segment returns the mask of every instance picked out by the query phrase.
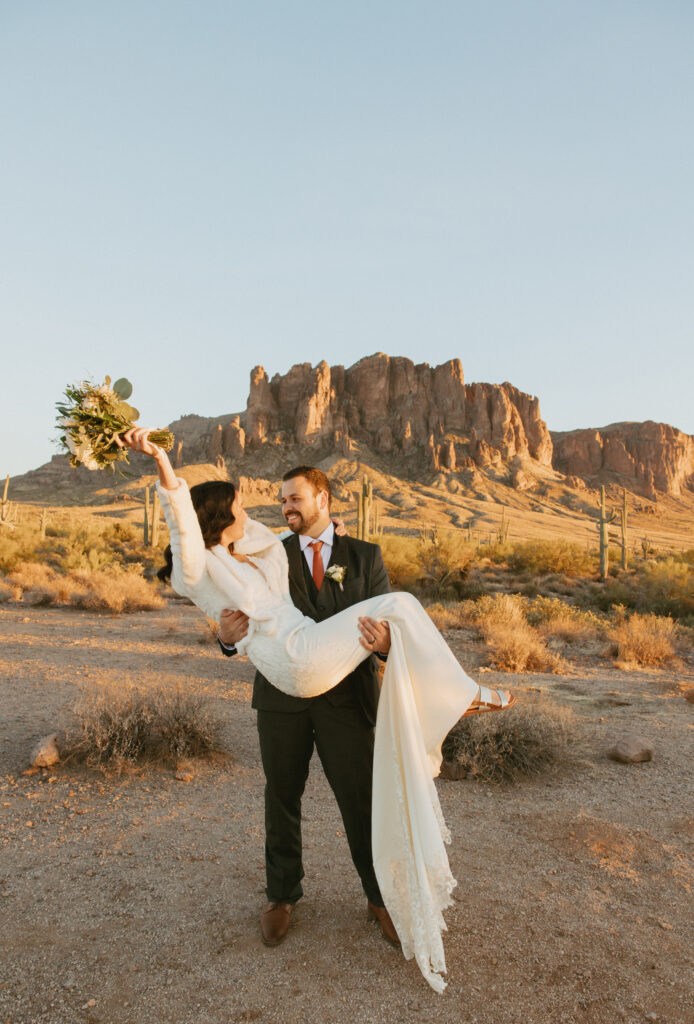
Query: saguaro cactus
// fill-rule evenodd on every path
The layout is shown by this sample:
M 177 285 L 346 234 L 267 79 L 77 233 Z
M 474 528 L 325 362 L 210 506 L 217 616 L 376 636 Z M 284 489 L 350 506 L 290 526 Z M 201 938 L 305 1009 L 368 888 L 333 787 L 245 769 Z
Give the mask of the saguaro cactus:
M 362 485 L 362 489 L 357 498 L 358 506 L 357 538 L 368 541 L 371 535 L 371 521 L 370 521 L 373 498 L 373 491 L 372 484 L 364 474 Z
M 598 523 L 599 536 L 600 568 L 600 576 L 603 581 L 607 578 L 609 565 L 609 525 L 616 519 L 616 513 L 613 508 L 608 515 L 606 512 L 605 505 L 605 489 L 603 484 L 601 487 L 600 512 Z
M 626 570 L 628 561 L 628 543 L 627 520 L 627 495 L 626 488 L 623 489 L 623 503 L 621 513 L 621 566 L 622 570 Z
M 156 489 L 154 488 L 152 506 L 152 520 L 150 540 L 150 546 L 155 547 L 158 545 L 160 521 L 160 502 L 159 495 Z
M 6 521 L 8 518 L 9 507 L 8 496 L 10 477 L 9 473 L 7 474 L 4 486 L 1 510 L 0 515 L 2 521 Z
M 143 541 L 145 546 L 149 546 L 149 540 L 150 532 L 149 534 L 150 512 L 150 489 L 148 485 L 145 489 L 144 505 L 143 526 Z
M 509 522 L 506 517 L 506 509 L 504 505 L 502 508 L 502 515 L 499 529 L 497 537 L 497 542 L 500 544 L 505 544 L 508 536 Z
M 47 520 L 48 516 L 46 508 L 43 508 L 42 511 L 40 523 L 40 538 L 42 541 L 46 539 L 46 532 Z

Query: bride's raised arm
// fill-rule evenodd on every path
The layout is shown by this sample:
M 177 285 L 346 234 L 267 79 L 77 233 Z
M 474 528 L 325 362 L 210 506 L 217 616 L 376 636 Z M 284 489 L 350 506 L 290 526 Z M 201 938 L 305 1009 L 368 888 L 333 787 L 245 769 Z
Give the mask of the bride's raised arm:
M 193 587 L 200 581 L 205 569 L 205 545 L 197 518 L 186 483 L 177 478 L 166 452 L 148 439 L 149 429 L 136 427 L 126 432 L 122 437 L 124 444 L 133 450 L 151 456 L 157 465 L 159 480 L 158 489 L 169 527 L 174 573 L 185 587 Z

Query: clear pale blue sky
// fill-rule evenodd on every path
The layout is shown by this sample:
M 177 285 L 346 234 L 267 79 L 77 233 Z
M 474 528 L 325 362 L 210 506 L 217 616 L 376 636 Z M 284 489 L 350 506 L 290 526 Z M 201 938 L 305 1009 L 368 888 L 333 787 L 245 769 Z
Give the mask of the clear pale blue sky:
M 350 363 L 377 350 L 433 363 L 460 356 L 467 380 L 509 381 L 538 397 L 550 429 L 564 429 L 651 418 L 694 432 L 694 199 L 694 7 L 689 0 L 541 0 L 284 2 L 0 0 L 0 333 L 2 352 L 1 474 L 22 472 L 50 458 L 55 402 L 68 381 L 91 375 L 130 376 L 145 424 L 163 424 L 188 411 L 212 416 L 245 408 L 250 368 L 259 362 L 272 374 L 300 361 Z

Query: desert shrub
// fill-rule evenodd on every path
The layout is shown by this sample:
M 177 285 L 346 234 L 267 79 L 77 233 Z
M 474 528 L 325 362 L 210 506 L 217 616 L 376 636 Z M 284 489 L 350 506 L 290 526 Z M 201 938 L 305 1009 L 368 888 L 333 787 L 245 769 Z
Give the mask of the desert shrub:
M 444 740 L 443 753 L 445 759 L 457 763 L 472 777 L 492 783 L 513 782 L 520 778 L 553 771 L 574 761 L 581 747 L 582 736 L 572 710 L 560 706 L 546 698 L 532 699 L 524 694 L 515 706 L 507 710 L 461 718 Z
M 543 639 L 529 625 L 512 627 L 502 625 L 492 624 L 485 628 L 484 635 L 489 653 L 488 664 L 499 671 L 516 672 L 529 672 L 560 673 L 566 666 L 561 657 L 548 649 Z
M 114 569 L 99 572 L 80 571 L 74 574 L 74 579 L 85 588 L 81 592 L 74 593 L 70 600 L 71 606 L 91 611 L 105 611 L 117 614 L 145 610 L 154 610 L 164 607 L 165 601 L 157 587 L 136 573 Z
M 75 570 L 93 571 L 107 567 L 127 568 L 139 563 L 150 574 L 161 564 L 163 547 L 168 543 L 166 529 L 162 527 L 158 548 L 144 547 L 141 527 L 129 522 L 82 514 L 74 523 L 53 513 L 46 530 L 46 537 L 42 540 L 36 521 L 20 523 L 12 530 L 0 530 L 0 572 L 8 573 L 23 563 L 38 562 L 65 573 Z
M 384 534 L 379 540 L 384 561 L 393 589 L 409 591 L 415 587 L 420 573 L 417 561 L 417 551 L 420 541 L 414 537 L 391 534 Z
M 57 604 L 93 611 L 103 611 L 117 613 L 157 609 L 164 606 L 165 602 L 157 586 L 151 584 L 135 571 L 129 571 L 114 567 L 98 572 L 84 570 L 61 574 L 50 566 L 34 562 L 19 564 L 8 577 L 8 583 L 16 587 L 14 596 L 21 596 L 22 602 L 33 606 Z
M 425 606 L 428 614 L 438 629 L 459 629 L 468 627 L 474 623 L 474 604 L 468 600 L 460 602 L 439 602 L 431 604 Z
M 638 606 L 640 610 L 647 611 L 662 615 L 671 615 L 678 618 L 694 614 L 694 566 L 687 557 L 668 557 L 645 565 L 640 581 Z
M 12 586 L 9 582 L 3 579 L 0 579 L 0 604 L 4 603 L 16 597 L 18 593 L 18 589 L 16 586 Z
M 475 557 L 474 547 L 466 541 L 461 531 L 441 531 L 437 529 L 418 538 L 391 534 L 384 535 L 379 541 L 393 589 L 415 591 L 440 598 L 450 595 L 460 596 L 461 580 Z
M 617 647 L 617 657 L 621 662 L 647 666 L 658 666 L 668 663 L 675 655 L 674 643 L 676 635 L 676 626 L 673 620 L 651 614 L 643 615 L 635 613 L 628 617 L 620 611 L 616 622 L 607 635 Z
M 516 594 L 496 594 L 483 597 L 475 605 L 472 614 L 477 625 L 486 642 L 489 654 L 489 664 L 500 671 L 517 672 L 545 672 L 554 673 L 562 670 L 564 663 L 558 655 L 548 649 L 542 637 L 528 622 L 526 616 L 527 600 Z
M 420 582 L 437 596 L 441 596 L 446 590 L 450 590 L 454 581 L 462 577 L 475 557 L 474 546 L 466 542 L 461 531 L 442 531 L 436 530 L 421 540 L 416 553 Z
M 70 721 L 64 729 L 60 744 L 62 759 L 67 762 L 76 762 L 100 769 L 121 769 L 129 765 L 159 762 L 178 764 L 182 759 L 210 755 L 219 749 L 219 725 L 204 697 L 184 691 L 179 687 L 147 689 L 125 687 L 105 682 L 90 689 L 85 688 L 71 710 Z
M 595 551 L 586 551 L 582 545 L 564 540 L 554 541 L 531 541 L 516 543 L 506 557 L 507 564 L 514 572 L 525 572 L 535 575 L 554 573 L 560 573 L 570 576 L 590 575 L 597 570 L 597 557 Z
M 604 632 L 604 622 L 593 612 L 570 605 L 558 598 L 539 596 L 527 605 L 526 618 L 530 625 L 538 628 L 545 638 L 556 638 L 568 644 L 581 640 L 595 639 Z
M 521 596 L 508 594 L 483 595 L 474 605 L 474 618 L 480 626 L 486 627 L 491 625 L 513 627 L 527 625 L 525 614 L 526 603 Z

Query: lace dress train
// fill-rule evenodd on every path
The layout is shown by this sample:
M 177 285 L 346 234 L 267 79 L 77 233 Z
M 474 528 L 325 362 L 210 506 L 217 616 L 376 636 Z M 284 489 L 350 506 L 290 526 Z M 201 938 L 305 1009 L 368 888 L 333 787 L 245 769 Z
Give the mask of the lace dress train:
M 310 620 L 286 642 L 284 670 L 280 671 L 265 655 L 265 642 L 259 637 L 248 646 L 247 654 L 273 684 L 290 695 L 308 697 L 328 691 L 369 655 L 360 642 L 357 621 L 363 614 L 390 622 L 391 648 L 386 664 L 377 715 L 373 776 L 372 839 L 374 866 L 384 902 L 396 927 L 406 959 L 414 956 L 425 978 L 437 992 L 446 987 L 440 975 L 446 970 L 442 933 L 446 926 L 441 912 L 451 903 L 451 892 L 456 883 L 450 871 L 445 845 L 450 841 L 433 779 L 440 772 L 442 740 L 477 696 L 478 686 L 467 676 L 418 601 L 407 593 L 391 593 L 361 602 L 318 624 Z

